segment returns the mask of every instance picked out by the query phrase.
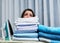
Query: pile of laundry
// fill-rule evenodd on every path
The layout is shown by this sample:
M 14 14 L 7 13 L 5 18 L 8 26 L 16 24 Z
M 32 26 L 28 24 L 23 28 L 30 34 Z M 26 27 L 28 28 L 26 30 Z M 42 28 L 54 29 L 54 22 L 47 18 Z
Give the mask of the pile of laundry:
M 39 25 L 38 28 L 39 33 L 38 31 L 40 41 L 42 37 L 43 39 L 41 40 L 47 39 L 49 39 L 44 41 L 49 41 L 51 43 L 60 43 L 60 27 L 50 27 L 42 25 Z
M 13 38 L 15 40 L 38 40 L 38 31 L 37 33 L 38 29 L 38 25 L 39 23 L 38 20 L 40 20 L 36 17 L 33 17 L 29 18 L 18 18 L 15 22 L 16 30 L 14 31 Z
M 14 31 L 13 38 L 15 40 L 38 40 L 42 41 L 40 40 L 44 41 L 44 40 L 51 43 L 56 43 L 54 42 L 59 43 L 60 41 L 60 27 L 50 27 L 42 25 L 40 25 L 38 21 L 39 21 L 39 18 L 37 17 L 32 17 L 30 18 L 18 18 L 15 22 L 16 30 Z

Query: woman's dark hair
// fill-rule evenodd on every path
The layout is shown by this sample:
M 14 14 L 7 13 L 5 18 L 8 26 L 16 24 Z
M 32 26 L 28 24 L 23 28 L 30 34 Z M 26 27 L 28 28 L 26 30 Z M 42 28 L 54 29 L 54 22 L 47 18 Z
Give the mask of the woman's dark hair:
M 29 9 L 25 9 L 22 14 L 21 17 L 22 19 L 24 17 L 24 13 L 27 11 L 31 11 L 33 15 L 34 18 L 35 16 L 35 12 L 34 14 L 33 10 Z

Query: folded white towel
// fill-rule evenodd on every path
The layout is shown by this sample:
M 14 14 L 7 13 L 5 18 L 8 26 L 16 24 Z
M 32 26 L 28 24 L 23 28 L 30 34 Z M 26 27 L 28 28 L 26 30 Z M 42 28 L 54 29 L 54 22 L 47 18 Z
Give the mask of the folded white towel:
M 38 26 L 17 26 L 16 28 L 19 30 L 37 30 L 38 28 Z
M 18 18 L 15 22 L 16 28 L 19 30 L 25 30 L 23 31 L 28 30 L 28 31 L 31 30 L 37 31 L 38 27 L 36 26 L 40 23 L 38 22 L 39 18 L 37 17 L 32 17 L 28 18 Z M 29 26 L 30 26 L 30 27 L 29 28 Z
M 17 30 L 28 30 L 26 31 L 30 30 L 34 30 L 37 31 L 38 28 L 29 28 L 25 27 L 27 28 L 17 28 Z
M 14 24 L 17 25 L 34 25 L 32 24 L 36 25 L 37 24 L 38 25 L 40 23 L 22 23 L 18 22 Z
M 51 42 L 51 40 L 46 38 L 40 37 L 39 36 L 39 40 L 42 41 Z
M 26 41 L 38 41 L 38 38 L 22 38 L 12 37 L 13 40 L 17 40 Z
M 19 18 L 14 22 L 17 23 L 38 23 L 39 18 L 37 17 L 31 17 L 29 18 Z

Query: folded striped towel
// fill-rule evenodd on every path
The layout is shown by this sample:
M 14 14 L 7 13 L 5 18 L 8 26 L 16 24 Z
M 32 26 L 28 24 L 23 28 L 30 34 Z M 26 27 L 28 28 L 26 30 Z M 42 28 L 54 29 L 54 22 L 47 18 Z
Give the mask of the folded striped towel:
M 53 40 L 60 40 L 60 35 L 49 34 L 41 32 L 39 32 L 39 37 L 42 37 Z

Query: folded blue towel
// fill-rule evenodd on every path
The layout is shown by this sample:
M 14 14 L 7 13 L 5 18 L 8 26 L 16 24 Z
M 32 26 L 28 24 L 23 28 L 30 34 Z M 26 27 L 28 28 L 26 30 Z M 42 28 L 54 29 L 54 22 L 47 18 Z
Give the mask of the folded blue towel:
M 41 32 L 39 32 L 39 37 L 43 37 L 49 39 L 56 40 L 60 40 L 60 35 L 49 34 Z
M 56 34 L 60 35 L 60 27 L 50 27 L 42 25 L 39 25 L 38 27 L 38 31 L 41 32 L 49 33 L 52 34 Z
M 15 37 L 26 38 L 38 38 L 38 33 L 19 33 L 12 35 Z
M 39 37 L 40 42 L 41 41 L 45 41 L 49 43 L 60 43 L 60 40 L 53 40 L 45 38 Z
M 51 40 L 51 42 L 49 43 L 60 43 L 60 39 L 59 41 L 57 40 Z

